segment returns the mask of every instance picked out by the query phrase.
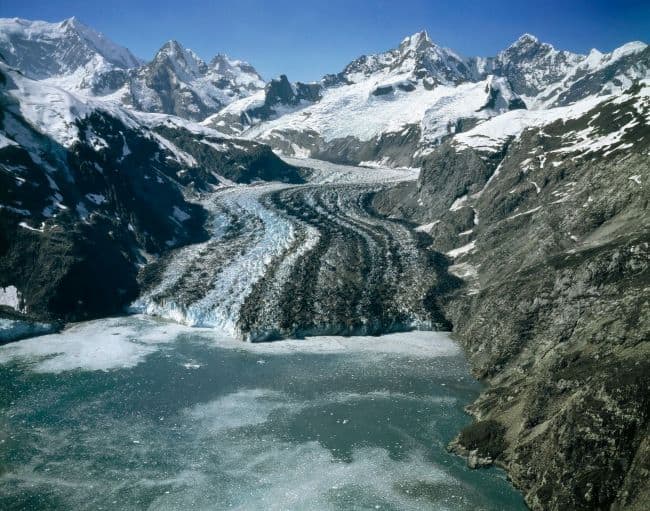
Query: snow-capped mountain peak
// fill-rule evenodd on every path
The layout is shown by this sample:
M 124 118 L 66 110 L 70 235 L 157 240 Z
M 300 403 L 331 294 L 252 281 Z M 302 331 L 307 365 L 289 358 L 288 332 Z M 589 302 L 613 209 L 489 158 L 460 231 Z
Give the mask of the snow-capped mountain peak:
M 51 23 L 43 21 L 33 21 L 16 18 L 8 18 L 0 19 L 0 52 L 11 66 L 16 67 L 32 78 L 41 79 L 71 74 L 93 62 L 103 68 L 129 69 L 140 65 L 140 61 L 127 49 L 114 43 L 104 35 L 83 24 L 77 18 L 73 17 L 58 23 Z
M 80 25 L 80 23 L 77 17 L 76 16 L 72 16 L 72 17 L 65 19 L 59 23 L 63 27 L 75 27 L 75 25 Z
M 517 46 L 519 47 L 527 45 L 535 45 L 540 44 L 540 40 L 532 34 L 528 33 L 524 33 L 510 46 Z
M 265 82 L 253 66 L 247 62 L 233 59 L 222 53 L 218 53 L 208 64 L 196 54 L 192 49 L 186 48 L 176 40 L 169 40 L 159 49 L 148 67 L 152 68 L 166 66 L 172 69 L 179 79 L 186 81 L 204 78 L 221 83 L 230 82 L 235 85 L 253 89 L 264 88 Z
M 76 17 L 72 17 L 64 21 L 68 30 L 74 30 L 77 34 L 83 38 L 86 43 L 94 47 L 94 49 L 108 61 L 117 67 L 126 69 L 137 67 L 142 63 L 141 60 L 134 56 L 128 49 L 113 42 L 102 33 L 95 30 L 82 23 Z
M 649 47 L 646 43 L 639 41 L 631 41 L 615 49 L 611 54 L 612 61 L 613 60 L 620 58 L 624 56 L 633 54 L 641 52 L 647 49 Z
M 177 75 L 182 79 L 187 80 L 194 79 L 207 72 L 207 65 L 195 52 L 182 46 L 177 40 L 169 40 L 157 52 L 150 66 L 162 66 L 167 65 L 172 67 Z
M 415 79 L 424 79 L 431 86 L 437 84 L 457 84 L 471 79 L 472 74 L 467 64 L 467 60 L 453 51 L 438 45 L 433 42 L 426 31 L 420 31 L 404 39 L 398 49 L 399 55 L 396 67 L 400 70 L 412 73 Z
M 140 110 L 150 112 L 174 114 L 187 119 L 202 120 L 214 113 L 233 101 L 247 96 L 263 88 L 265 84 L 261 77 L 251 65 L 242 61 L 232 60 L 220 53 L 212 59 L 209 65 L 192 50 L 185 47 L 176 40 L 168 40 L 158 51 L 150 62 L 128 76 L 125 85 L 120 91 L 120 99 Z
M 399 49 L 403 52 L 411 51 L 416 51 L 433 44 L 428 34 L 425 30 L 422 30 L 404 38 L 400 44 Z
M 202 61 L 194 51 L 186 48 L 178 41 L 174 39 L 170 39 L 162 45 L 154 57 L 154 60 L 161 58 L 188 58 L 192 60 Z
M 541 42 L 537 37 L 526 32 L 515 41 L 507 48 L 499 53 L 497 57 L 505 60 L 509 58 L 528 58 L 533 57 L 539 54 L 545 54 L 557 52 L 551 44 Z
M 264 88 L 265 82 L 253 66 L 248 62 L 241 60 L 232 59 L 227 55 L 223 53 L 218 53 L 210 62 L 209 66 L 215 73 L 233 81 L 235 84 L 258 88 Z
M 537 37 L 525 33 L 511 45 L 492 59 L 475 59 L 482 73 L 492 73 L 507 77 L 513 87 L 514 91 L 524 97 L 527 104 L 539 107 L 564 104 L 578 100 L 588 94 L 612 93 L 614 89 L 621 90 L 630 85 L 632 80 L 644 77 L 648 66 L 648 58 L 641 55 L 647 48 L 647 44 L 640 42 L 629 42 L 607 54 L 593 48 L 587 55 L 556 49 L 550 44 L 541 42 Z M 605 68 L 609 68 L 609 80 L 603 73 Z M 639 60 L 636 64 L 626 63 L 630 59 Z
M 465 59 L 453 51 L 438 45 L 433 42 L 426 31 L 419 31 L 403 39 L 397 47 L 382 53 L 370 55 L 364 55 L 356 59 L 346 66 L 342 72 L 336 75 L 329 75 L 324 78 L 324 83 L 328 85 L 344 83 L 357 83 L 375 75 L 401 75 L 403 79 L 418 81 L 424 79 L 429 87 L 438 84 L 456 84 L 471 79 L 473 75 Z
M 511 45 L 491 60 L 489 72 L 505 76 L 509 79 L 516 92 L 524 96 L 535 97 L 550 85 L 557 82 L 568 75 L 586 57 L 567 51 L 558 51 L 551 44 L 540 42 L 539 38 L 527 33 L 521 36 Z

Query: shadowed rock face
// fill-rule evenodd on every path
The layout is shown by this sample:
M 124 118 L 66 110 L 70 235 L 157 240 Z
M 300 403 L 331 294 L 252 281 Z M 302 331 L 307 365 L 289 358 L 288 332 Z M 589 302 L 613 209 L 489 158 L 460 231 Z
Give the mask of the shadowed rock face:
M 286 75 L 281 75 L 278 79 L 274 79 L 269 82 L 265 89 L 265 106 L 270 107 L 277 105 L 295 105 L 303 101 L 318 101 L 319 97 L 320 86 L 316 83 L 308 84 L 297 82 L 295 86 L 290 83 Z
M 648 401 L 650 340 L 650 220 L 648 195 L 650 132 L 647 121 L 650 103 L 632 91 L 628 97 L 605 103 L 576 119 L 529 130 L 489 154 L 451 143 L 438 149 L 426 162 L 417 185 L 406 185 L 377 196 L 373 204 L 386 214 L 412 218 L 425 225 L 433 240 L 431 247 L 454 255 L 450 271 L 464 279 L 465 288 L 449 295 L 443 308 L 477 371 L 491 385 L 470 409 L 480 421 L 495 421 L 504 428 L 505 447 L 496 459 L 508 472 L 533 509 L 644 509 L 650 500 L 645 479 L 650 458 L 648 442 Z M 491 455 L 478 444 L 464 446 L 479 458 Z M 587 143 L 580 144 L 578 133 L 588 133 Z M 499 172 L 486 182 L 497 166 Z
M 99 135 L 110 144 L 106 151 L 96 153 L 89 140 L 82 140 L 67 149 L 38 133 L 13 113 L 5 113 L 4 122 L 23 122 L 22 127 L 43 151 L 37 153 L 20 146 L 9 146 L 1 149 L 6 172 L 2 173 L 3 191 L 0 199 L 3 204 L 19 204 L 20 208 L 5 208 L 0 212 L 5 236 L 0 262 L 3 285 L 14 285 L 21 291 L 23 309 L 46 319 L 62 318 L 67 320 L 94 317 L 117 312 L 137 295 L 137 264 L 144 262 L 140 249 L 153 254 L 165 251 L 172 245 L 196 241 L 207 235 L 202 226 L 205 216 L 201 208 L 187 202 L 171 178 L 180 168 L 171 162 L 157 159 L 158 145 L 110 116 L 95 114 L 78 123 L 82 132 Z M 174 216 L 174 211 L 182 211 L 185 221 L 180 226 Z M 129 147 L 129 156 L 122 158 L 124 143 Z M 150 170 L 152 162 L 157 166 L 159 174 Z
M 210 235 L 203 227 L 208 214 L 198 202 L 201 193 L 209 192 L 219 186 L 268 180 L 302 183 L 303 178 L 299 171 L 276 157 L 268 147 L 252 142 L 221 138 L 215 134 L 197 134 L 180 127 L 148 126 L 120 111 L 111 113 L 100 108 L 80 117 L 73 117 L 75 107 L 70 107 L 71 121 L 61 127 L 62 133 L 72 137 L 66 146 L 38 130 L 23 114 L 20 97 L 15 97 L 16 81 L 37 88 L 36 84 L 9 70 L 0 74 L 0 131 L 2 143 L 0 150 L 0 288 L 17 288 L 17 309 L 26 315 L 21 321 L 36 323 L 79 320 L 122 312 L 139 294 L 138 274 L 141 268 L 172 248 L 205 240 Z M 0 338 L 6 341 L 29 334 L 32 330 L 19 326 L 8 332 L 0 331 Z M 3 308 L 0 317 L 15 322 L 17 312 L 9 314 Z M 55 106 L 42 105 L 46 114 Z
M 121 100 L 141 111 L 171 114 L 192 120 L 202 120 L 221 109 L 230 102 L 247 96 L 263 88 L 264 82 L 255 69 L 249 63 L 231 60 L 224 55 L 217 55 L 208 65 L 193 52 L 176 41 L 169 41 L 159 49 L 152 61 L 125 74 L 121 86 L 125 88 Z

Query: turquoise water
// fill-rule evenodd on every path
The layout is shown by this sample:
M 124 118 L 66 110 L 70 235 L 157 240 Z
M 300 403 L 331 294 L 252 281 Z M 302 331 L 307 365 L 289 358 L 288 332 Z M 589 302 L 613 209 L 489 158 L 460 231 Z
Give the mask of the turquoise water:
M 446 452 L 445 446 L 469 419 L 463 409 L 480 391 L 457 347 L 444 334 L 424 333 L 397 334 L 378 338 L 325 338 L 250 346 L 218 338 L 212 333 L 163 324 L 136 317 L 100 321 L 80 325 L 65 334 L 24 341 L 0 348 L 0 509 L 130 509 L 353 510 L 483 510 L 525 509 L 522 499 L 497 469 L 470 471 L 462 460 Z

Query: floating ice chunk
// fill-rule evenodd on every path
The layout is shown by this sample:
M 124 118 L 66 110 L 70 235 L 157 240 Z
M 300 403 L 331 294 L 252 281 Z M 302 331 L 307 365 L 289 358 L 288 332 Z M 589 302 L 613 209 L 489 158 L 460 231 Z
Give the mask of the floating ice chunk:
M 208 403 L 196 405 L 185 411 L 185 415 L 191 420 L 199 423 L 203 435 L 209 436 L 225 430 L 265 423 L 272 411 L 290 403 L 289 398 L 280 392 L 264 389 L 246 389 L 229 394 Z
M 60 333 L 25 340 L 0 347 L 0 364 L 16 360 L 20 360 L 30 363 L 34 371 L 56 373 L 77 369 L 94 371 L 133 367 L 140 363 L 149 355 L 160 349 L 160 345 L 173 341 L 183 330 L 183 326 L 137 317 L 113 318 L 75 324 Z M 195 335 L 201 335 L 201 330 L 194 330 Z

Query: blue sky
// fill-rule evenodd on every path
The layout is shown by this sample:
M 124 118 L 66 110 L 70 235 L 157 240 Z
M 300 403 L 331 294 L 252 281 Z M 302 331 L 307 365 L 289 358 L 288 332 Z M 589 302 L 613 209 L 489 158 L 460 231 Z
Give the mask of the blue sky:
M 0 0 L 0 16 L 57 21 L 74 15 L 86 24 L 101 31 L 142 58 L 149 59 L 165 41 L 174 38 L 207 60 L 219 51 L 251 62 L 266 79 L 285 72 L 291 80 L 316 80 L 326 73 L 339 71 L 349 61 L 359 55 L 378 52 L 396 46 L 403 37 L 425 28 L 434 41 L 466 55 L 491 55 L 508 45 L 524 32 L 529 32 L 561 49 L 584 52 L 594 47 L 606 52 L 630 40 L 650 41 L 650 0 L 575 1 L 537 0 L 533 2 L 488 0 L 484 1 L 385 0 L 316 0 L 231 0 L 227 1 L 187 0 L 20 0 Z

